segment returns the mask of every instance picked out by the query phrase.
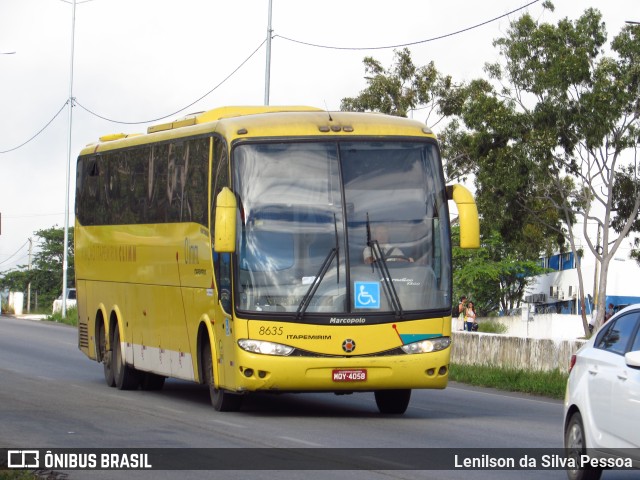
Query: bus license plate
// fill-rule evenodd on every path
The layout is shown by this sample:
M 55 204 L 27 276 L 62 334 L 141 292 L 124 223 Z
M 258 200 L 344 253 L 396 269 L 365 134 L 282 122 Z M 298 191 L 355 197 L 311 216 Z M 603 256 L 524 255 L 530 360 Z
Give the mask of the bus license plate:
M 332 371 L 333 381 L 336 382 L 346 382 L 365 381 L 367 378 L 367 370 L 365 369 L 347 370 L 337 369 Z

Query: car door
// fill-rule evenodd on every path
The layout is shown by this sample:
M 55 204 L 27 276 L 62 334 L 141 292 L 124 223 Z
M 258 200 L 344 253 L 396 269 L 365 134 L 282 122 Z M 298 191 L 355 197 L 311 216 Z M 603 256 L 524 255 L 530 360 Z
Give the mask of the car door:
M 629 446 L 630 434 L 629 419 L 637 415 L 637 404 L 634 412 L 629 405 L 627 387 L 638 377 L 629 373 L 632 369 L 626 365 L 624 354 L 630 349 L 638 327 L 639 311 L 627 313 L 617 318 L 596 341 L 595 349 L 601 351 L 596 354 L 598 361 L 589 366 L 589 394 L 591 401 L 592 414 L 598 429 L 603 434 L 602 441 L 602 446 L 613 448 L 621 448 Z M 624 410 L 619 409 L 624 403 Z
M 612 408 L 611 429 L 619 438 L 625 448 L 640 448 L 640 368 L 627 365 L 624 356 L 616 373 L 616 378 L 612 379 Z M 632 351 L 640 351 L 640 327 L 636 326 L 633 342 L 627 346 L 625 353 Z M 640 312 L 633 314 L 636 318 L 636 324 L 640 323 Z

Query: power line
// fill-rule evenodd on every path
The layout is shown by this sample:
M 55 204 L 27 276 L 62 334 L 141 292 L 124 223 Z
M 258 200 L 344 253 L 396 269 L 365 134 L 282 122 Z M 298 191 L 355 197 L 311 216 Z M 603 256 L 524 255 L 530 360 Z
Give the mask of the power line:
M 111 119 L 101 115 L 91 110 L 78 102 L 76 98 L 72 99 L 75 105 L 79 106 L 90 114 L 109 122 L 133 125 L 158 121 L 175 115 L 189 108 L 212 93 L 227 81 L 255 55 L 266 42 L 266 38 L 244 61 L 217 85 L 199 98 L 182 108 L 170 114 L 157 118 L 149 120 L 132 122 L 122 121 Z M 47 128 L 63 110 L 70 100 L 67 100 L 53 117 L 47 124 L 28 140 L 17 146 L 7 150 L 0 151 L 0 154 L 8 153 L 16 150 L 31 142 Z
M 18 250 L 11 255 L 6 259 L 1 262 L 0 261 L 0 265 L 7 263 L 10 260 L 20 252 L 29 242 L 29 240 L 27 240 L 23 245 L 18 248 Z
M 541 0 L 535 0 L 531 2 L 504 14 L 472 26 L 457 31 L 423 40 L 401 44 L 384 46 L 364 47 L 344 47 L 315 44 L 294 39 L 280 35 L 276 35 L 272 38 L 277 38 L 312 47 L 339 50 L 352 50 L 356 51 L 367 50 L 377 50 L 397 48 L 426 43 L 450 37 L 475 29 L 503 18 L 526 8 L 540 1 Z M 79 102 L 74 97 L 74 103 L 90 114 L 103 120 L 118 124 L 135 125 L 159 121 L 173 116 L 189 108 L 208 96 L 220 87 L 248 62 L 261 48 L 267 42 L 266 38 L 243 62 L 218 84 L 206 93 L 194 101 L 174 112 L 157 118 L 141 121 L 124 121 L 108 118 L 93 111 Z M 8 150 L 0 151 L 0 154 L 8 153 L 16 150 L 24 146 L 32 141 L 38 136 L 54 121 L 68 103 L 67 99 L 60 109 L 48 123 L 34 135 L 26 141 L 19 145 Z
M 114 123 L 130 125 L 144 124 L 161 120 L 171 117 L 189 108 L 203 99 L 212 93 L 225 83 L 228 80 L 254 56 L 266 42 L 266 38 L 242 63 L 213 88 L 197 99 L 184 107 L 174 112 L 164 116 L 153 119 L 141 121 L 123 121 L 111 119 L 98 114 L 84 106 L 77 101 L 75 103 L 87 112 L 101 119 Z
M 34 135 L 26 141 L 19 145 L 13 148 L 6 150 L 0 152 L 2 154 L 8 153 L 16 150 L 26 145 L 32 141 L 38 136 L 55 120 L 65 107 L 68 103 L 68 99 L 51 119 L 51 120 Z
M 423 40 L 408 43 L 384 46 L 364 47 L 344 47 L 316 44 L 294 39 L 280 35 L 276 35 L 272 38 L 278 37 L 288 41 L 312 47 L 339 50 L 350 50 L 354 51 L 391 49 L 411 46 L 434 41 L 457 35 L 480 27 L 498 20 L 524 9 L 540 1 L 541 0 L 535 0 L 527 4 L 502 15 L 472 26 L 457 31 Z

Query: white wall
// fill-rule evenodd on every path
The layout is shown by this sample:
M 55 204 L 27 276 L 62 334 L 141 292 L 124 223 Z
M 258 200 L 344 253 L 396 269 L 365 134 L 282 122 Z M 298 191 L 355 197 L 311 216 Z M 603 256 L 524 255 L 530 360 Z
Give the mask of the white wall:
M 9 310 L 17 315 L 21 315 L 23 313 L 24 303 L 24 296 L 23 292 L 10 292 L 8 302 Z
M 584 342 L 584 340 L 554 340 L 535 338 L 528 338 L 482 333 L 453 332 L 452 339 L 451 363 L 463 365 L 479 365 L 536 371 L 550 371 L 558 369 L 562 372 L 567 372 L 572 354 L 576 352 Z
M 523 321 L 522 316 L 509 316 L 485 318 L 478 318 L 478 323 L 489 322 L 498 322 L 507 326 L 508 330 L 502 335 L 523 338 L 549 339 L 554 341 L 579 339 L 584 337 L 584 330 L 582 324 L 581 315 L 546 314 L 536 314 L 530 316 L 530 321 Z M 452 331 L 458 331 L 457 318 L 453 318 Z

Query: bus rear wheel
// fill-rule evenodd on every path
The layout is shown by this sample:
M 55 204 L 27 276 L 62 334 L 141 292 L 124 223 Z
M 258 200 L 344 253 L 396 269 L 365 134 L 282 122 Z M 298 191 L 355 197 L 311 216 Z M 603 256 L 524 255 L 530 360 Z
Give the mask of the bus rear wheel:
M 404 414 L 410 402 L 411 393 L 411 389 L 399 389 L 397 390 L 380 390 L 374 392 L 376 403 L 380 412 L 384 414 Z
M 213 372 L 213 361 L 210 343 L 208 340 L 205 340 L 202 352 L 204 373 L 204 379 L 209 389 L 210 399 L 215 410 L 223 412 L 238 411 L 241 406 L 243 398 L 241 395 L 234 394 L 223 389 L 219 389 L 215 387 Z
M 126 364 L 120 341 L 120 336 L 117 324 L 114 329 L 114 333 L 112 345 L 112 364 L 114 372 L 115 384 L 118 389 L 123 390 L 132 390 L 137 389 L 140 383 L 140 376 L 138 371 Z
M 109 387 L 115 387 L 115 380 L 112 361 L 112 351 L 106 351 L 106 336 L 104 326 L 101 320 L 97 335 L 98 339 L 98 345 L 100 356 L 100 360 L 103 364 L 104 376 L 106 383 Z

